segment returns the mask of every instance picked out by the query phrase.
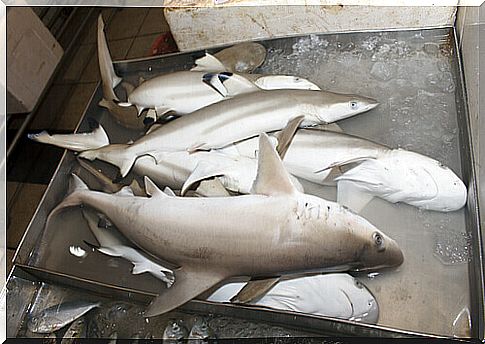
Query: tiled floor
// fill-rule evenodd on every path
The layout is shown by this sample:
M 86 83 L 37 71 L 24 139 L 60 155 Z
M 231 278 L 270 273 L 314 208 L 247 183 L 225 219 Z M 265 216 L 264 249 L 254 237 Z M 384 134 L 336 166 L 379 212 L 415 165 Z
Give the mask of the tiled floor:
M 53 132 L 73 132 L 100 78 L 97 57 L 96 41 L 97 25 L 97 15 L 101 12 L 104 18 L 109 47 L 114 60 L 149 56 L 153 43 L 160 34 L 170 31 L 161 8 L 105 8 L 96 10 L 79 39 L 79 44 L 76 51 L 64 61 L 29 127 L 27 132 L 36 132 L 43 129 Z M 61 158 L 64 150 L 35 143 L 23 137 L 13 155 L 9 159 L 7 169 L 7 266 L 9 272 L 14 253 Z

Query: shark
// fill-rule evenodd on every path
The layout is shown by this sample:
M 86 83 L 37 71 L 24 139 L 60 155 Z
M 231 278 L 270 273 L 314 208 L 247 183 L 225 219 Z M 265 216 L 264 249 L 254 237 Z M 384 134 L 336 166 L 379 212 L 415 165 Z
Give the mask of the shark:
M 113 89 L 122 82 L 122 78 L 116 74 L 104 31 L 104 22 L 101 14 L 98 18 L 97 38 L 98 62 L 102 82 L 103 98 L 98 105 L 108 109 L 118 120 L 121 124 L 136 128 L 140 125 L 136 120 L 125 118 L 140 116 L 144 110 L 149 110 L 146 115 L 145 123 L 151 122 L 175 112 L 178 116 L 189 114 L 208 105 L 216 103 L 239 94 L 272 89 L 295 89 L 320 90 L 319 86 L 308 80 L 297 76 L 283 75 L 270 75 L 248 74 L 254 69 L 263 63 L 266 55 L 266 50 L 261 44 L 250 42 L 242 43 L 222 50 L 214 55 L 207 53 L 202 57 L 195 60 L 195 65 L 192 69 L 172 72 L 155 76 L 147 80 L 140 78 L 140 83 L 136 87 L 124 81 L 123 85 L 127 92 L 127 100 L 122 103 Z
M 210 151 L 198 151 L 191 153 L 184 151 L 167 152 L 160 156 L 160 162 L 155 162 L 151 156 L 143 156 L 137 159 L 132 170 L 139 176 L 147 176 L 159 186 L 167 186 L 173 189 L 180 190 L 182 196 L 201 182 L 208 179 L 217 178 L 225 189 L 234 193 L 249 194 L 257 171 L 257 159 L 241 156 L 229 155 L 217 150 Z M 35 134 L 27 135 L 31 140 L 64 148 L 77 152 L 81 152 L 110 145 L 109 139 L 102 125 L 98 123 L 96 128 L 91 132 L 68 134 L 57 134 L 51 135 L 45 131 Z M 116 192 L 121 189 L 120 183 L 114 182 L 78 157 L 78 163 L 88 172 L 101 182 L 105 191 Z M 278 146 L 280 156 L 284 157 L 292 137 L 304 117 L 300 116 L 291 121 L 282 133 Z M 304 191 L 301 183 L 291 175 L 292 182 L 299 191 Z M 133 184 L 131 185 L 137 195 L 141 194 L 140 189 Z M 117 159 L 108 157 L 107 161 L 117 161 Z M 120 154 L 116 149 L 112 154 Z M 281 139 L 287 137 L 287 141 Z
M 244 94 L 207 106 L 194 112 L 188 116 L 183 116 L 155 129 L 130 145 L 111 145 L 107 147 L 81 152 L 80 157 L 91 160 L 98 159 L 106 161 L 120 167 L 120 172 L 123 177 L 127 175 L 137 158 L 146 155 L 152 156 L 156 162 L 162 161 L 161 155 L 168 151 L 183 151 L 194 152 L 198 150 L 208 150 L 222 148 L 232 143 L 258 135 L 262 132 L 281 130 L 292 120 L 299 116 L 303 116 L 300 127 L 331 123 L 370 110 L 379 104 L 373 99 L 324 91 L 284 89 L 277 90 L 264 90 Z
M 149 178 L 145 178 L 145 186 L 148 197 L 129 196 L 92 191 L 79 178 L 73 175 L 72 192 L 47 216 L 46 227 L 57 213 L 68 207 L 84 205 L 104 214 L 119 230 L 125 237 L 147 253 L 180 267 L 175 272 L 175 281 L 171 288 L 163 291 L 151 303 L 145 313 L 147 317 L 165 313 L 176 308 L 228 279 L 242 277 L 249 279 L 274 278 L 287 274 L 317 271 L 353 271 L 372 270 L 399 266 L 404 260 L 403 253 L 396 242 L 359 215 L 336 203 L 299 192 L 294 186 L 276 150 L 266 135 L 262 133 L 259 140 L 258 171 L 250 195 L 202 198 L 174 196 L 159 189 Z
M 376 196 L 392 203 L 402 202 L 426 210 L 445 212 L 460 210 L 467 202 L 467 187 L 454 171 L 436 159 L 414 152 L 399 148 L 393 149 L 385 145 L 363 138 L 333 130 L 300 129 L 295 133 L 284 159 L 284 163 L 289 172 L 297 177 L 321 185 L 337 185 L 337 201 L 357 212 L 362 211 L 369 202 Z M 258 148 L 258 142 L 255 138 L 239 142 L 224 150 L 226 154 L 232 154 L 255 158 Z M 270 137 L 277 143 L 280 133 L 276 132 Z

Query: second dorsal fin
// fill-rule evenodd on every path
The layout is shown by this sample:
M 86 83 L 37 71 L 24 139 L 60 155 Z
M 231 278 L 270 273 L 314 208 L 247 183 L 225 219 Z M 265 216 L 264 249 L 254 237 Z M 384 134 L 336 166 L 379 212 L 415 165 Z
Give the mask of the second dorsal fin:
M 256 194 L 273 195 L 292 194 L 298 191 L 291 182 L 289 173 L 286 170 L 278 154 L 265 133 L 262 133 L 259 138 L 258 172 L 250 193 Z

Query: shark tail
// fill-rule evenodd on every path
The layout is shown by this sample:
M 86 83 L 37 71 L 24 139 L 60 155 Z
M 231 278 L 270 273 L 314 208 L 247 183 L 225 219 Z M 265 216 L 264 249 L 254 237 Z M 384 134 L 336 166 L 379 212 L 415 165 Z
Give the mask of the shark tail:
M 130 149 L 130 144 L 113 144 L 107 146 L 96 149 L 84 151 L 79 154 L 79 157 L 93 161 L 93 160 L 98 159 L 109 163 L 119 168 L 121 176 L 124 178 L 130 171 L 137 159 L 138 155 Z
M 115 72 L 111 56 L 104 31 L 104 22 L 101 13 L 98 18 L 97 44 L 98 52 L 98 60 L 99 66 L 102 82 L 103 94 L 103 98 L 110 100 L 119 100 L 117 96 L 114 91 L 114 89 L 122 80 Z
M 87 192 L 91 192 L 86 184 L 82 181 L 80 177 L 73 173 L 72 178 L 70 182 L 70 192 L 68 196 L 59 204 L 52 210 L 47 218 L 46 223 L 46 228 L 50 224 L 51 220 L 63 210 L 66 208 L 81 205 L 83 196 Z
M 50 135 L 46 130 L 36 134 L 28 134 L 28 138 L 37 142 L 48 144 L 78 152 L 83 152 L 81 151 L 96 149 L 110 144 L 108 136 L 104 128 L 99 124 L 98 127 L 91 132 L 78 134 L 77 133 L 71 134 L 58 134 Z

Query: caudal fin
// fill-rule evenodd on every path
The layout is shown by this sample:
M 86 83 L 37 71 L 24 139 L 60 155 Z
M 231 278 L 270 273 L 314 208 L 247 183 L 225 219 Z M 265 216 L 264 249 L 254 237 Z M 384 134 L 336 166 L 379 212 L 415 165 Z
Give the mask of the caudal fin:
M 46 223 L 46 227 L 50 225 L 51 220 L 65 208 L 71 207 L 82 204 L 82 196 L 87 190 L 89 193 L 89 189 L 87 186 L 77 175 L 73 173 L 72 178 L 70 182 L 70 194 L 59 204 L 53 209 L 47 218 Z
M 98 50 L 98 60 L 99 66 L 102 82 L 103 94 L 103 98 L 110 100 L 119 100 L 114 91 L 114 88 L 123 80 L 117 76 L 114 70 L 112 59 L 109 51 L 108 46 L 104 32 L 104 24 L 103 19 L 101 13 L 98 18 L 97 46 Z
M 98 127 L 91 132 L 86 133 L 64 134 L 58 134 L 50 135 L 46 130 L 36 134 L 28 134 L 28 138 L 37 142 L 48 144 L 78 152 L 83 152 L 81 151 L 96 149 L 110 144 L 108 136 L 102 125 L 98 125 Z
M 93 161 L 93 160 L 98 159 L 109 163 L 116 166 L 120 169 L 120 173 L 123 178 L 128 174 L 135 162 L 138 156 L 133 152 L 129 148 L 129 144 L 112 144 L 107 146 L 96 149 L 84 151 L 79 154 L 79 157 Z

